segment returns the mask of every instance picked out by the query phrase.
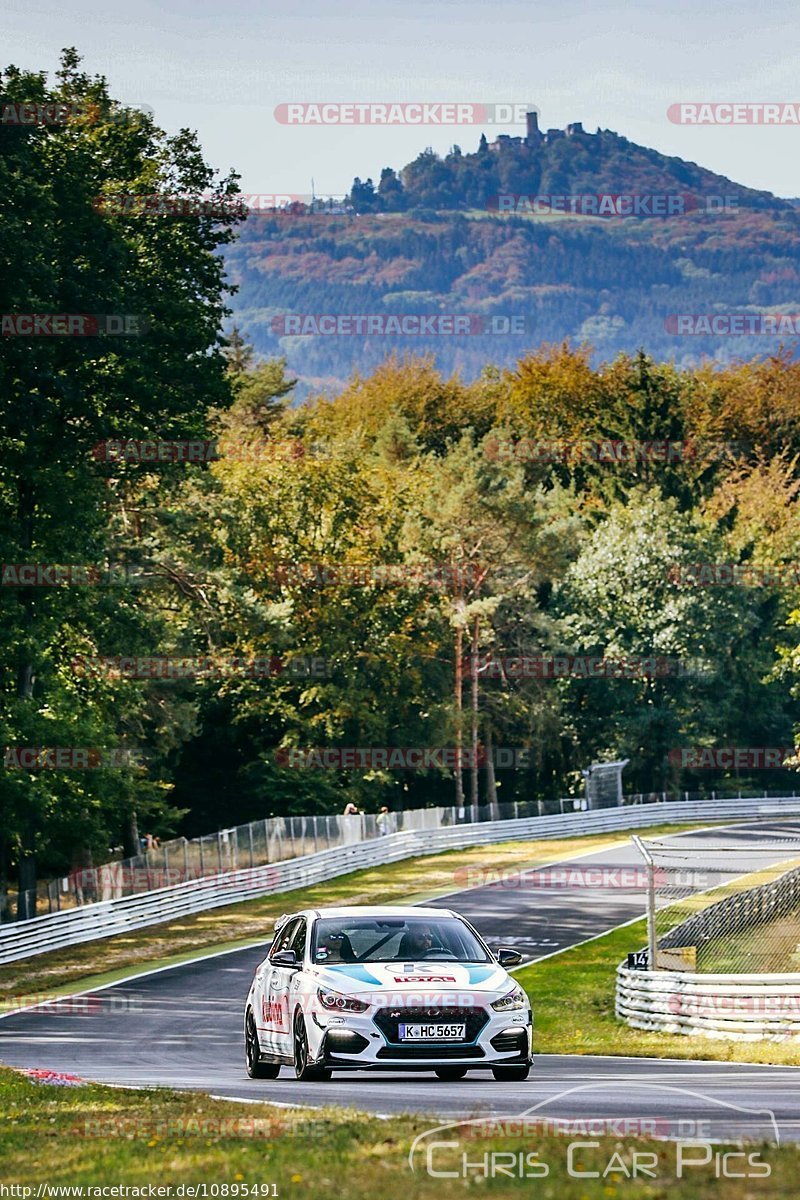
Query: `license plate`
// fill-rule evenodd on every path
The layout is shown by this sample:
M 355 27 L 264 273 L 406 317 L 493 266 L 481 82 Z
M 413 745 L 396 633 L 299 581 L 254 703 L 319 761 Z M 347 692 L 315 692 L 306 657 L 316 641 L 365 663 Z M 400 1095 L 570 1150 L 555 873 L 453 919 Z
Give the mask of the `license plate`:
M 428 1023 L 430 1024 L 399 1024 L 399 1036 L 401 1041 L 410 1040 L 427 1040 L 436 1041 L 463 1040 L 465 1036 L 465 1024 Z

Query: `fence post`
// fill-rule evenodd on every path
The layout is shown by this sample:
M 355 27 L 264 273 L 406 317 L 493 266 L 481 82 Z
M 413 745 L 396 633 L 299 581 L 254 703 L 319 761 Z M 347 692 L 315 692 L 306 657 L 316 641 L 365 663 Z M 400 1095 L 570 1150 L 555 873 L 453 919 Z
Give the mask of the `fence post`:
M 251 870 L 254 866 L 254 858 L 253 835 L 252 823 L 248 823 L 249 849 L 249 863 Z
M 654 862 L 652 857 L 638 836 L 633 835 L 631 840 L 645 860 L 647 876 L 647 924 L 648 946 L 648 971 L 656 971 L 656 955 L 657 951 L 656 934 L 655 893 Z
M 203 841 L 202 836 L 199 840 L 199 848 L 200 870 L 200 876 L 204 878 L 205 871 L 204 864 Z

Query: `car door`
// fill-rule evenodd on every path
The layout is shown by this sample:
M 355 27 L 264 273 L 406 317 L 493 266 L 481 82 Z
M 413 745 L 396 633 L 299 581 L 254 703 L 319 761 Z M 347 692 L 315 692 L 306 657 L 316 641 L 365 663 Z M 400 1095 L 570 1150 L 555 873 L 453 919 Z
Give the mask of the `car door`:
M 280 1036 L 282 1015 L 277 1003 L 275 985 L 280 983 L 281 969 L 273 965 L 271 960 L 278 951 L 288 949 L 293 936 L 297 929 L 299 918 L 294 917 L 286 921 L 277 934 L 269 951 L 268 957 L 258 970 L 260 1000 L 257 1023 L 260 1044 L 264 1050 L 276 1051 L 281 1048 Z
M 280 1053 L 291 1056 L 293 1052 L 293 1014 L 296 1000 L 302 985 L 301 973 L 304 965 L 307 934 L 307 920 L 302 917 L 294 922 L 289 932 L 287 944 L 281 948 L 294 951 L 298 961 L 298 968 L 291 968 L 274 965 L 271 969 L 269 1005 L 273 1017 L 274 1047 Z

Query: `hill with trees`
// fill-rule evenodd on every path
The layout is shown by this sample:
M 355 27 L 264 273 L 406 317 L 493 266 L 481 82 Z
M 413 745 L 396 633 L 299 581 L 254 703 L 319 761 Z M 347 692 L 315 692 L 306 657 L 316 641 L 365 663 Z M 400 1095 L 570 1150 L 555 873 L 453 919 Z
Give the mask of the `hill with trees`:
M 590 345 L 594 363 L 638 350 L 688 366 L 707 357 L 726 362 L 775 350 L 790 334 L 703 332 L 686 336 L 675 331 L 674 315 L 800 313 L 800 214 L 792 203 L 745 187 L 681 159 L 667 157 L 609 131 L 549 137 L 530 146 L 520 138 L 465 154 L 457 147 L 442 159 L 428 149 L 399 171 L 385 167 L 378 182 L 355 180 L 346 205 L 294 205 L 250 215 L 225 261 L 238 291 L 233 302 L 236 321 L 263 355 L 283 355 L 299 378 L 301 396 L 317 386 L 340 386 L 353 370 L 370 371 L 391 351 L 431 353 L 440 369 L 475 378 L 488 361 L 503 367 L 544 342 Z M 383 331 L 352 334 L 288 333 L 282 319 L 288 314 L 435 314 L 470 314 L 468 335 L 406 335 Z M 619 197 L 640 198 L 643 214 L 596 216 L 587 211 L 600 199 L 619 205 Z M 566 201 L 577 211 L 540 211 Z M 673 215 L 648 215 L 659 204 Z M 506 202 L 513 211 L 497 211 Z

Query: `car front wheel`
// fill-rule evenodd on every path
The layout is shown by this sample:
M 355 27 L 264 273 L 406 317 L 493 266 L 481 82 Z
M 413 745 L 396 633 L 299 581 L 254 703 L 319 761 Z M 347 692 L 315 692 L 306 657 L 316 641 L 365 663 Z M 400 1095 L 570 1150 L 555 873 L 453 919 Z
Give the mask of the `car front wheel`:
M 245 1026 L 246 1069 L 249 1078 L 274 1079 L 278 1077 L 280 1070 L 280 1064 L 260 1062 L 260 1047 L 254 1019 L 252 1011 L 248 1011 Z
M 508 1082 L 517 1081 L 523 1081 L 528 1078 L 530 1071 L 530 1064 L 522 1064 L 520 1065 L 509 1065 L 493 1066 L 491 1069 L 495 1080 Z
M 296 1078 L 301 1081 L 307 1082 L 329 1080 L 332 1074 L 332 1070 L 309 1064 L 309 1056 L 307 1034 L 304 1021 L 302 1016 L 299 1012 L 295 1020 L 294 1033 L 294 1065 Z

